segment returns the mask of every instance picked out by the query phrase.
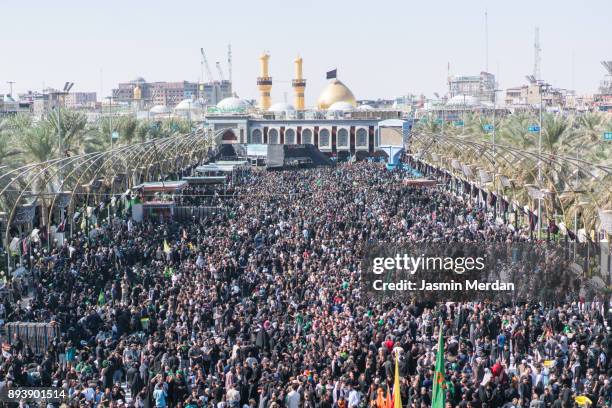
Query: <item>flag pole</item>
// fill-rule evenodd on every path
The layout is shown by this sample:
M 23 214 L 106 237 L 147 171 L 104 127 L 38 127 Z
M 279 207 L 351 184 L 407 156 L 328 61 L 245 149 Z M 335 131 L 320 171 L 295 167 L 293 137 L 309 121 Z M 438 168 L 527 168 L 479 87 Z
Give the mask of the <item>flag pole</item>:
M 434 376 L 432 395 L 432 408 L 445 408 L 446 390 L 444 360 L 444 343 L 442 319 L 440 317 L 440 322 L 438 346 L 436 357 L 436 362 Z

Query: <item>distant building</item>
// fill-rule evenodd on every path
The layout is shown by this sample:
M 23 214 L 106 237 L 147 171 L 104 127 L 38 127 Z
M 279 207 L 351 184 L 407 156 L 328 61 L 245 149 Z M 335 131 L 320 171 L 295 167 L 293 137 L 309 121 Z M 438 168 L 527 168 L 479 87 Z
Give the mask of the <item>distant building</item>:
M 66 93 L 48 87 L 41 92 L 37 91 L 30 91 L 24 94 L 19 94 L 19 103 L 25 106 L 29 106 L 32 113 L 36 116 L 40 116 L 57 107 L 65 107 L 65 99 Z
M 403 112 L 390 107 L 396 100 L 385 101 L 363 100 L 358 104 L 351 90 L 335 78 L 330 79 L 318 98 L 317 108 L 300 110 L 286 102 L 272 103 L 267 109 L 257 108 L 256 104 L 236 97 L 227 98 L 219 102 L 214 108 L 208 107 L 202 127 L 210 134 L 223 130 L 219 136 L 221 144 L 276 145 L 295 146 L 305 144 L 315 145 L 322 153 L 344 160 L 350 157 L 385 156 L 393 156 L 402 148 L 409 131 L 410 121 L 401 119 Z M 259 78 L 268 78 L 265 72 Z
M 606 70 L 606 75 L 605 79 L 601 81 L 598 91 L 594 96 L 594 100 L 593 101 L 594 105 L 598 110 L 608 112 L 612 112 L 612 61 L 602 61 L 602 64 Z
M 504 100 L 505 105 L 508 106 L 527 105 L 527 101 L 528 87 L 527 85 L 523 85 L 523 86 L 507 88 Z
M 199 93 L 198 97 L 203 99 L 204 104 L 209 106 L 216 105 L 222 100 L 228 98 L 232 96 L 232 83 L 226 79 L 221 81 L 216 81 L 204 83 L 199 85 Z
M 72 109 L 79 108 L 95 107 L 97 100 L 97 96 L 96 92 L 70 92 L 65 97 L 65 106 Z
M 232 91 L 231 82 L 226 80 L 202 84 L 187 81 L 173 82 L 147 82 L 143 77 L 139 77 L 129 82 L 123 83 L 119 83 L 117 88 L 112 90 L 113 99 L 118 102 L 137 103 L 143 106 L 166 106 L 170 108 L 174 107 L 184 100 L 200 98 L 206 101 L 207 105 L 215 105 L 220 101 L 230 96 Z
M 567 101 L 571 99 L 572 92 L 551 87 L 542 87 L 536 83 L 529 83 L 531 84 L 508 88 L 504 98 L 505 105 L 509 107 L 532 107 L 540 104 L 540 99 L 545 107 L 565 107 Z
M 10 94 L 2 95 L 0 93 L 0 116 L 17 113 L 19 109 L 19 105 L 17 101 L 14 100 Z
M 451 76 L 448 81 L 449 85 L 449 99 L 459 95 L 463 95 L 475 97 L 481 102 L 494 102 L 495 78 L 493 74 L 485 72 L 481 72 L 480 75 L 468 76 Z

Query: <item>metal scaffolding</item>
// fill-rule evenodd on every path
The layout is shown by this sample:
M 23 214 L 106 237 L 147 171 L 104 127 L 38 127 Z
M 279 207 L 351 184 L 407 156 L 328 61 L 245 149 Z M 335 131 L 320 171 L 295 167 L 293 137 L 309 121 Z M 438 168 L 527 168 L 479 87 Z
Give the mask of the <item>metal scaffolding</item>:
M 117 147 L 110 150 L 55 159 L 39 163 L 33 163 L 0 173 L 0 210 L 2 214 L 3 239 L 8 250 L 11 239 L 11 231 L 26 229 L 33 224 L 37 206 L 40 206 L 39 228 L 45 228 L 49 234 L 53 221 L 57 226 L 59 220 L 72 220 L 73 215 L 87 205 L 96 205 L 106 200 L 119 197 L 134 186 L 147 181 L 161 181 L 180 178 L 204 160 L 214 146 L 219 145 L 222 133 L 227 129 L 219 129 L 214 134 L 199 130 L 188 134 L 158 139 Z

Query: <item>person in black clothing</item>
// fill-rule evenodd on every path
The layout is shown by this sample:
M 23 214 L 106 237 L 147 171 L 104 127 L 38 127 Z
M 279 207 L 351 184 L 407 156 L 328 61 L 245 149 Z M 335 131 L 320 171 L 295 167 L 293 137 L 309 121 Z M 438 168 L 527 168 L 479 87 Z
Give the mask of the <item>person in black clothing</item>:
M 112 229 L 103 224 L 90 237 L 76 234 L 46 254 L 34 245 L 37 296 L 28 310 L 4 303 L 11 321 L 58 321 L 63 337 L 43 355 L 35 355 L 17 338 L 0 357 L 0 376 L 24 387 L 36 378 L 76 391 L 91 382 L 106 390 L 103 400 L 109 405 L 123 399 L 154 407 L 153 392 L 157 384 L 167 391 L 169 407 L 205 402 L 212 407 L 227 400 L 228 391 L 239 396 L 240 405 L 260 407 L 285 406 L 288 387 L 295 385 L 304 406 L 331 408 L 348 401 L 350 393 L 361 405 L 376 406 L 370 384 L 392 385 L 397 355 L 403 402 L 418 407 L 431 404 L 438 333 L 443 332 L 447 402 L 453 407 L 528 406 L 536 396 L 547 406 L 571 406 L 578 393 L 586 393 L 597 408 L 610 405 L 610 305 L 602 301 L 504 304 L 488 303 L 367 300 L 360 294 L 363 254 L 370 241 L 406 243 L 434 239 L 450 244 L 462 240 L 478 243 L 528 241 L 530 250 L 541 255 L 545 249 L 530 241 L 529 230 L 497 222 L 491 210 L 473 197 L 439 186 L 423 188 L 405 186 L 408 170 L 389 171 L 379 164 L 359 162 L 350 165 L 278 172 L 249 171 L 242 183 L 229 186 L 226 193 L 211 187 L 190 189 L 181 199 L 186 203 L 216 205 L 216 212 L 185 222 L 135 222 L 116 216 Z M 62 366 L 57 359 L 75 347 L 76 358 Z M 78 407 L 79 395 L 68 402 Z

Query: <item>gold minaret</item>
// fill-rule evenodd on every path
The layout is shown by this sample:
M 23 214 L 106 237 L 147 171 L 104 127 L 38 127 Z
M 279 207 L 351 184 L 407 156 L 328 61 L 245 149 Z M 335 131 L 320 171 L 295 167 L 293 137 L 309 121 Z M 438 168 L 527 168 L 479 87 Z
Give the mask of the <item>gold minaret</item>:
M 270 93 L 272 86 L 272 79 L 269 75 L 268 68 L 268 62 L 271 55 L 265 53 L 260 56 L 261 75 L 257 79 L 257 85 L 260 92 L 260 108 L 263 110 L 268 110 L 271 104 L 271 100 Z
M 140 100 L 142 97 L 142 91 L 140 85 L 136 85 L 136 86 L 133 91 L 133 99 L 136 100 Z
M 302 58 L 298 56 L 294 61 L 295 65 L 295 77 L 292 82 L 295 94 L 295 109 L 298 111 L 302 111 L 305 109 L 304 96 L 306 81 L 303 77 L 302 64 Z

